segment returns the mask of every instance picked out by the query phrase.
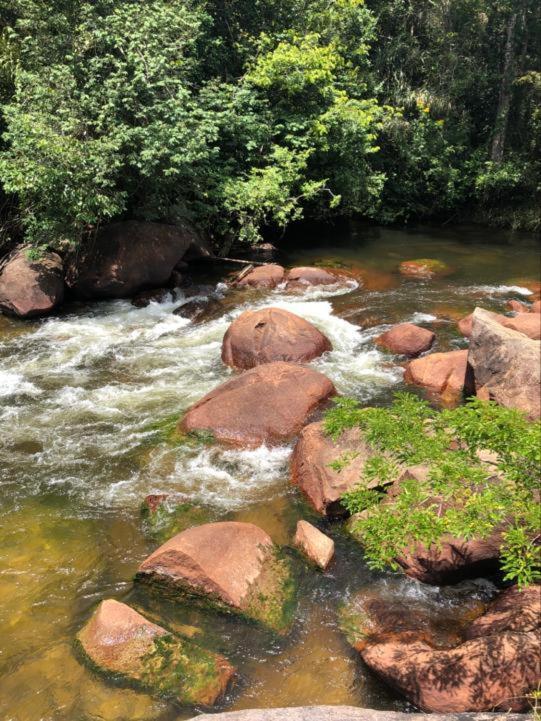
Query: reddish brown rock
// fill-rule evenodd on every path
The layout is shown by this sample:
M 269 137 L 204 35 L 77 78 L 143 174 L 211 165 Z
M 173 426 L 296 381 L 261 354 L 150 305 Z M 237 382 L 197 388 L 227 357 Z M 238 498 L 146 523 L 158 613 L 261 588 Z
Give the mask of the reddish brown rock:
M 265 288 L 270 289 L 274 288 L 285 280 L 285 271 L 282 266 L 274 264 L 266 264 L 268 265 L 258 266 L 242 277 L 242 278 L 235 283 L 239 287 Z
M 231 324 L 224 337 L 222 347 L 222 359 L 225 364 L 238 369 L 247 369 L 273 361 L 283 361 L 300 363 L 307 362 L 332 349 L 330 341 L 315 326 L 289 311 L 271 307 L 253 311 L 245 311 Z
M 438 395 L 445 404 L 451 405 L 461 401 L 465 393 L 469 393 L 472 389 L 472 382 L 468 368 L 468 350 L 459 350 L 442 353 L 434 353 L 424 357 L 410 361 L 406 368 L 404 378 L 406 382 L 420 386 Z
M 541 300 L 536 300 L 532 305 L 530 311 L 532 313 L 534 313 L 541 314 Z
M 170 697 L 182 704 L 196 704 L 213 705 L 223 694 L 234 673 L 234 669 L 225 658 L 207 651 L 186 640 L 175 636 L 147 619 L 125 604 L 110 599 L 102 602 L 89 621 L 76 637 L 85 656 L 97 670 L 116 679 L 127 681 L 155 695 Z
M 7 314 L 25 318 L 32 318 L 48 314 L 62 303 L 64 295 L 63 264 L 61 258 L 56 253 L 46 252 L 37 260 L 28 259 L 29 248 L 21 248 L 13 253 L 4 263 L 0 270 L 0 310 Z
M 530 338 L 537 340 L 541 339 L 541 317 L 539 314 L 522 312 L 518 315 L 514 317 L 509 317 L 488 311 L 485 311 L 493 320 L 505 327 L 510 328 Z M 473 313 L 458 322 L 459 331 L 466 337 L 471 337 L 473 318 Z
M 323 570 L 326 570 L 334 555 L 334 541 L 324 534 L 311 524 L 303 520 L 299 520 L 297 524 L 296 532 L 294 540 L 294 545 L 298 548 L 313 562 Z
M 512 586 L 501 593 L 489 606 L 485 613 L 470 624 L 466 632 L 466 638 L 471 639 L 506 632 L 504 631 L 523 632 L 533 631 L 540 626 L 541 612 L 541 585 L 534 584 L 519 590 L 518 586 Z
M 189 409 L 179 424 L 180 433 L 208 432 L 218 441 L 246 447 L 253 447 L 266 443 L 274 444 L 286 441 L 298 434 L 311 415 L 328 399 L 336 393 L 334 386 L 326 376 L 314 370 L 294 364 L 277 361 L 258 366 L 223 383 Z
M 507 301 L 506 305 L 507 309 L 516 313 L 526 313 L 530 311 L 530 308 L 524 303 L 517 300 L 514 299 Z
M 395 326 L 377 338 L 376 343 L 393 353 L 404 355 L 411 357 L 415 357 L 430 349 L 435 339 L 435 335 L 432 331 L 422 328 L 411 323 L 403 323 Z
M 485 310 L 478 308 L 473 313 L 473 325 L 468 360 L 473 372 L 476 393 L 481 398 L 494 401 L 504 406 L 521 410 L 532 419 L 541 418 L 541 343 L 509 328 L 504 327 Z M 523 315 L 517 317 L 530 317 Z
M 74 253 L 68 260 L 66 276 L 67 284 L 75 295 L 83 299 L 102 298 L 120 298 L 132 296 L 142 290 L 160 287 L 167 284 L 175 267 L 192 249 L 200 247 L 202 242 L 192 229 L 163 224 L 132 221 L 127 221 L 105 226 L 99 232 L 93 242 L 88 244 L 83 252 Z
M 286 287 L 288 290 L 295 289 L 303 289 L 309 286 L 320 285 L 345 285 L 352 280 L 346 273 L 331 269 L 316 267 L 294 267 L 287 274 L 287 283 Z
M 343 432 L 338 439 L 334 440 L 324 433 L 322 421 L 307 425 L 302 431 L 293 452 L 291 463 L 291 481 L 298 486 L 315 510 L 329 516 L 346 516 L 346 512 L 340 503 L 341 496 L 347 491 L 359 484 L 366 461 L 372 453 L 362 438 L 359 429 L 349 429 Z M 338 461 L 341 467 L 336 469 L 331 466 Z M 368 487 L 375 487 L 374 483 Z
M 453 272 L 451 268 L 441 261 L 433 259 L 416 259 L 402 262 L 399 267 L 399 271 L 402 275 L 413 278 L 426 279 L 430 279 L 435 277 L 448 275 Z
M 278 552 L 271 539 L 263 530 L 251 523 L 228 522 L 206 524 L 188 529 L 170 539 L 147 558 L 138 569 L 137 578 L 166 589 L 168 593 L 174 593 L 202 598 L 222 610 L 239 613 L 266 625 L 276 632 L 287 631 L 291 620 L 288 614 L 293 588 L 288 564 L 278 556 Z

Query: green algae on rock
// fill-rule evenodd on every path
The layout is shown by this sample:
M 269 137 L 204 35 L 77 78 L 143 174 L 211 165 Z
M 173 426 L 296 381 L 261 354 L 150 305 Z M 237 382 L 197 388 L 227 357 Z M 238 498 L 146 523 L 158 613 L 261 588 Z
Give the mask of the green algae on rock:
M 182 498 L 176 499 L 166 494 L 153 494 L 146 497 L 141 506 L 141 515 L 143 519 L 145 530 L 150 537 L 162 543 L 173 536 L 193 526 L 200 525 L 213 520 L 213 515 L 210 509 L 192 503 Z
M 402 262 L 399 267 L 399 272 L 404 276 L 416 278 L 427 279 L 449 275 L 453 273 L 453 269 L 445 263 L 439 260 L 422 258 Z
M 129 606 L 109 598 L 102 602 L 88 622 L 77 635 L 77 645 L 84 657 L 95 670 L 117 682 L 134 685 L 154 695 L 171 698 L 184 705 L 202 704 L 211 706 L 222 696 L 234 673 L 234 669 L 225 658 L 208 651 L 185 639 L 180 639 L 159 626 L 149 621 Z
M 190 597 L 201 605 L 207 605 L 227 613 L 235 613 L 254 621 L 279 634 L 287 633 L 291 625 L 295 603 L 295 586 L 289 562 L 283 557 L 266 532 L 253 524 L 236 522 L 218 522 L 190 528 L 176 535 L 160 547 L 140 565 L 136 578 L 151 584 L 172 597 Z

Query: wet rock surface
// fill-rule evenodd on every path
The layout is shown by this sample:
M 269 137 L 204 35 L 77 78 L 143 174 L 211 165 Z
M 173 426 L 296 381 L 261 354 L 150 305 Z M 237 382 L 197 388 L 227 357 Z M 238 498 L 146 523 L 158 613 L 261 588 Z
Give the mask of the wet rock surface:
M 297 524 L 296 532 L 294 540 L 294 545 L 305 554 L 307 558 L 323 570 L 328 567 L 334 555 L 334 541 L 314 526 L 306 521 L 300 520 Z
M 454 271 L 450 267 L 441 261 L 433 259 L 414 259 L 416 260 L 405 261 L 400 264 L 399 269 L 400 274 L 410 278 L 427 279 L 431 279 L 435 277 L 442 277 L 450 274 Z
M 352 281 L 352 278 L 347 275 L 345 271 L 342 271 L 328 268 L 307 266 L 291 268 L 287 273 L 286 282 L 286 288 L 289 290 L 303 290 L 310 286 L 317 286 L 346 285 Z
M 449 405 L 454 405 L 463 400 L 465 394 L 472 392 L 473 388 L 472 378 L 468 365 L 468 350 L 458 350 L 441 353 L 432 353 L 422 358 L 414 359 L 407 365 L 404 378 L 407 383 L 418 385 L 439 396 L 443 403 Z
M 541 418 L 541 341 L 530 339 L 517 331 L 503 326 L 486 311 L 479 308 L 474 311 L 472 332 L 468 360 L 473 372 L 475 387 L 478 397 L 488 400 L 493 400 L 506 407 L 515 408 L 524 412 L 532 419 Z M 516 317 L 530 317 L 529 314 Z M 531 317 L 540 317 L 533 313 Z
M 207 651 L 186 640 L 175 636 L 159 626 L 149 621 L 126 604 L 110 599 L 102 602 L 86 625 L 76 637 L 84 655 L 95 669 L 120 681 L 131 682 L 155 695 L 174 698 L 178 703 L 190 705 L 194 704 L 213 705 L 223 694 L 234 673 L 234 669 L 225 658 Z
M 261 365 L 227 381 L 211 392 L 189 409 L 179 424 L 179 431 L 183 433 L 208 432 L 215 440 L 242 446 L 253 447 L 265 443 L 279 443 L 289 440 L 300 431 L 312 413 L 336 392 L 333 384 L 326 376 L 309 368 L 282 362 L 275 362 Z
M 376 344 L 393 353 L 404 355 L 411 357 L 415 357 L 429 350 L 432 346 L 436 337 L 434 333 L 429 330 L 410 323 L 404 323 L 395 326 L 381 335 L 376 340 Z
M 239 287 L 245 287 L 271 289 L 282 283 L 285 277 L 285 270 L 282 266 L 275 264 L 266 264 L 268 265 L 258 266 L 241 277 L 235 284 Z
M 254 524 L 235 522 L 217 522 L 190 528 L 172 538 L 156 550 L 139 566 L 137 579 L 158 586 L 170 594 L 204 599 L 221 610 L 238 613 L 261 624 L 278 633 L 283 633 L 288 630 L 291 622 L 290 614 L 294 591 L 294 585 L 288 563 L 282 559 L 268 534 Z
M 6 259 L 0 268 L 0 311 L 6 314 L 24 318 L 33 318 L 48 314 L 62 303 L 64 296 L 63 263 L 59 255 L 46 251 L 39 259 L 32 259 L 28 257 L 28 247 L 16 251 Z
M 225 364 L 238 369 L 249 369 L 268 362 L 279 361 L 302 363 L 308 362 L 332 349 L 330 341 L 312 324 L 296 315 L 283 309 L 271 307 L 253 311 L 245 311 L 233 322 L 225 334 L 222 346 L 222 359 Z
M 532 339 L 537 340 L 541 339 L 541 315 L 538 313 L 529 313 L 524 311 L 514 317 L 510 317 L 484 310 L 484 313 L 494 321 L 505 327 L 516 331 Z M 473 326 L 473 313 L 459 321 L 458 326 L 461 333 L 468 338 L 471 337 Z

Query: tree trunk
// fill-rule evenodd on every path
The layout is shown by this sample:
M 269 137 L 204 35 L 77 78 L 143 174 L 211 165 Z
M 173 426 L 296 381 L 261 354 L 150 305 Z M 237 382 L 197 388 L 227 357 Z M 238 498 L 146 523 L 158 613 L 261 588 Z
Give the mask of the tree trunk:
M 499 99 L 491 151 L 491 160 L 496 163 L 500 163 L 503 159 L 507 127 L 512 95 L 512 86 L 515 62 L 514 55 L 514 38 L 517 19 L 517 13 L 513 12 L 509 18 L 507 26 L 507 34 L 505 47 L 503 71 L 501 81 Z

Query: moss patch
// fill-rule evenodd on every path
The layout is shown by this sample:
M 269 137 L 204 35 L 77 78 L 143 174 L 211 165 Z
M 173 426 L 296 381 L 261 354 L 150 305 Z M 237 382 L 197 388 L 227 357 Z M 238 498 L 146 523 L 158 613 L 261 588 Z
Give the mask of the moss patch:
M 289 559 L 276 549 L 270 553 L 265 563 L 263 571 L 256 588 L 251 590 L 243 613 L 249 618 L 254 619 L 278 634 L 283 635 L 289 631 L 293 622 L 296 605 L 297 588 Z
M 141 514 L 144 520 L 145 532 L 155 540 L 162 543 L 177 534 L 191 527 L 208 523 L 214 520 L 212 512 L 207 508 L 195 505 L 189 502 L 183 502 L 177 503 L 166 500 L 158 505 L 156 509 L 151 510 L 146 502 L 141 505 Z

